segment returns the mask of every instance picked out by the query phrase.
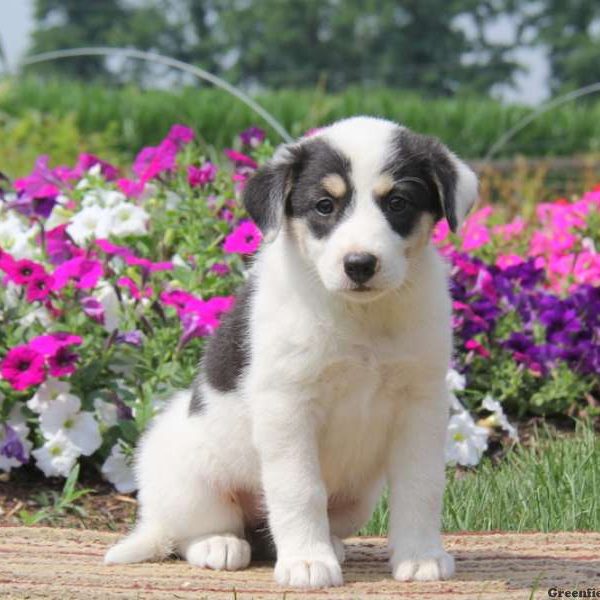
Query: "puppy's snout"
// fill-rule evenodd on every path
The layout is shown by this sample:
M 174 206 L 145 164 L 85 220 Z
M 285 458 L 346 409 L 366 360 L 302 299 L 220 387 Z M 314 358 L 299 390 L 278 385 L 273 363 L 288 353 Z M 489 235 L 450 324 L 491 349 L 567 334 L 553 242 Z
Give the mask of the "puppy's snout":
M 343 263 L 346 275 L 354 282 L 358 284 L 365 284 L 375 273 L 377 268 L 378 260 L 376 256 L 372 254 L 364 252 L 358 253 L 350 253 L 345 255 Z

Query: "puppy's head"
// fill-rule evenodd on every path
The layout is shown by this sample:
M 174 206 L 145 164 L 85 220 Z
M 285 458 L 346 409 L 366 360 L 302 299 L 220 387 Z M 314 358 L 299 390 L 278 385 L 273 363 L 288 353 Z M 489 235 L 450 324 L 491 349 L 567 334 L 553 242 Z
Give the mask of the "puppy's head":
M 477 179 L 472 170 L 436 139 L 420 135 L 389 121 L 364 116 L 341 121 L 319 131 L 317 135 L 280 148 L 271 161 L 258 170 L 248 183 L 244 197 L 246 208 L 269 242 L 283 227 L 293 239 L 302 255 L 316 270 L 325 288 L 355 301 L 369 301 L 390 290 L 400 288 L 405 281 L 410 263 L 428 243 L 433 226 L 444 217 L 455 232 L 477 198 Z

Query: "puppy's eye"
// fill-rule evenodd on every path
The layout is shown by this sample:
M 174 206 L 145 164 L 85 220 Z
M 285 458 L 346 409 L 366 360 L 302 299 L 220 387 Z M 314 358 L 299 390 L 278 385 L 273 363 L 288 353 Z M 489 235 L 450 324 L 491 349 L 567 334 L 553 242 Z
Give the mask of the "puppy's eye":
M 315 210 L 321 215 L 325 216 L 329 215 L 333 212 L 335 207 L 334 203 L 332 199 L 327 197 L 323 197 L 317 202 L 315 206 Z
M 410 202 L 403 196 L 395 195 L 390 198 L 388 202 L 388 206 L 389 210 L 397 213 L 401 213 L 405 212 L 410 209 Z

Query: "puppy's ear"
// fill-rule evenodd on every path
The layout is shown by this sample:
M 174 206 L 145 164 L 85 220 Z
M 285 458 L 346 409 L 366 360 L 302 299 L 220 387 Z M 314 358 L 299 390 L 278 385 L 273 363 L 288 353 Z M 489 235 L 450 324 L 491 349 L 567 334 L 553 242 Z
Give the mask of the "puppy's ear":
M 432 157 L 432 166 L 433 176 L 438 192 L 444 215 L 452 232 L 456 232 L 462 224 L 466 216 L 478 198 L 478 181 L 477 177 L 470 167 L 442 145 L 440 149 L 443 154 L 434 153 Z
M 271 160 L 257 170 L 247 183 L 243 195 L 244 206 L 251 217 L 263 234 L 264 240 L 268 242 L 274 240 L 282 225 L 286 201 L 292 188 L 295 171 L 298 167 L 300 153 L 298 147 L 294 145 L 284 145 L 278 149 Z

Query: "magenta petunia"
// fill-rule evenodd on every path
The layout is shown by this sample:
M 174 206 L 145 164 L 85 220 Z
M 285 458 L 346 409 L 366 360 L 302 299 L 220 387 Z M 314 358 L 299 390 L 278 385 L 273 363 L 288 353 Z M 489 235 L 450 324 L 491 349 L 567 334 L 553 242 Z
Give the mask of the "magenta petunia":
M 73 258 L 84 255 L 85 251 L 81 248 L 73 244 L 72 240 L 68 235 L 66 231 L 68 224 L 63 224 L 45 232 L 46 252 L 50 262 L 54 265 L 59 265 Z
M 106 239 L 96 239 L 95 244 L 104 252 L 109 255 L 115 255 L 123 257 L 133 255 L 134 253 L 131 249 L 124 246 L 120 246 L 113 243 Z
M 4 271 L 6 272 L 15 261 L 14 257 L 9 253 L 4 250 L 0 247 L 0 270 Z
M 28 302 L 40 301 L 46 299 L 50 293 L 53 287 L 54 281 L 53 277 L 51 275 L 43 274 L 39 274 L 30 279 L 26 287 L 26 298 Z
M 23 390 L 35 385 L 41 384 L 46 378 L 45 361 L 43 355 L 28 345 L 21 345 L 12 348 L 5 357 L 0 364 L 0 372 L 3 378 L 16 390 Z
M 200 167 L 196 167 L 192 165 L 188 166 L 187 177 L 189 185 L 193 187 L 197 187 L 206 185 L 214 181 L 217 171 L 217 166 L 208 161 Z
M 9 279 L 13 282 L 20 285 L 26 285 L 35 278 L 46 275 L 46 271 L 42 265 L 33 261 L 26 259 L 21 259 L 6 264 L 4 269 Z
M 91 289 L 95 287 L 99 280 L 103 275 L 104 269 L 101 261 L 94 259 L 89 259 L 82 256 L 67 261 L 60 265 L 53 273 L 54 280 L 53 289 L 57 291 L 63 289 L 70 281 L 74 281 L 77 289 Z
M 253 159 L 245 154 L 235 150 L 231 149 L 225 149 L 224 152 L 227 157 L 237 166 L 249 167 L 252 169 L 256 169 L 258 166 L 257 162 Z
M 186 144 L 192 142 L 195 136 L 193 129 L 184 125 L 178 124 L 174 124 L 170 129 L 166 137 L 170 140 L 176 143 Z
M 219 262 L 212 265 L 209 270 L 213 273 L 219 276 L 225 276 L 229 274 L 231 270 L 229 266 L 225 263 Z
M 264 130 L 260 128 L 255 126 L 251 126 L 240 134 L 240 139 L 244 145 L 254 148 L 258 146 L 263 142 L 266 137 L 266 134 Z
M 124 178 L 119 178 L 116 183 L 120 190 L 129 198 L 139 198 L 143 193 L 145 189 L 145 182 Z
M 79 358 L 79 355 L 71 350 L 67 345 L 59 348 L 54 354 L 48 357 L 49 374 L 54 377 L 61 377 L 73 374 L 76 370 L 76 364 Z
M 161 302 L 167 306 L 172 306 L 176 308 L 178 312 L 183 311 L 188 304 L 196 302 L 201 302 L 203 301 L 187 291 L 175 289 L 176 290 L 168 290 L 161 293 L 160 298 Z
M 83 342 L 83 338 L 75 334 L 67 332 L 53 332 L 53 333 L 41 335 L 34 338 L 29 342 L 29 347 L 41 354 L 45 356 L 50 356 L 56 353 L 61 348 L 73 345 L 79 345 Z
M 151 261 L 147 259 L 131 255 L 132 256 L 124 256 L 125 261 L 128 265 L 135 266 L 139 266 L 143 269 L 151 273 L 156 272 L 170 270 L 174 269 L 174 265 L 171 261 L 155 262 Z
M 100 172 L 107 181 L 113 181 L 118 178 L 119 173 L 118 168 L 92 154 L 86 153 L 81 153 L 78 158 L 78 161 L 74 169 L 74 174 L 79 178 L 83 177 L 91 168 L 98 165 L 100 168 Z
M 245 255 L 252 254 L 259 248 L 262 238 L 261 232 L 253 222 L 249 221 L 242 221 L 233 232 L 226 237 L 223 246 L 224 251 L 228 253 L 237 253 Z
M 143 298 L 149 298 L 153 296 L 154 292 L 153 288 L 151 287 L 140 288 L 131 278 L 127 277 L 121 277 L 116 281 L 117 286 L 126 288 L 134 299 L 139 300 Z

